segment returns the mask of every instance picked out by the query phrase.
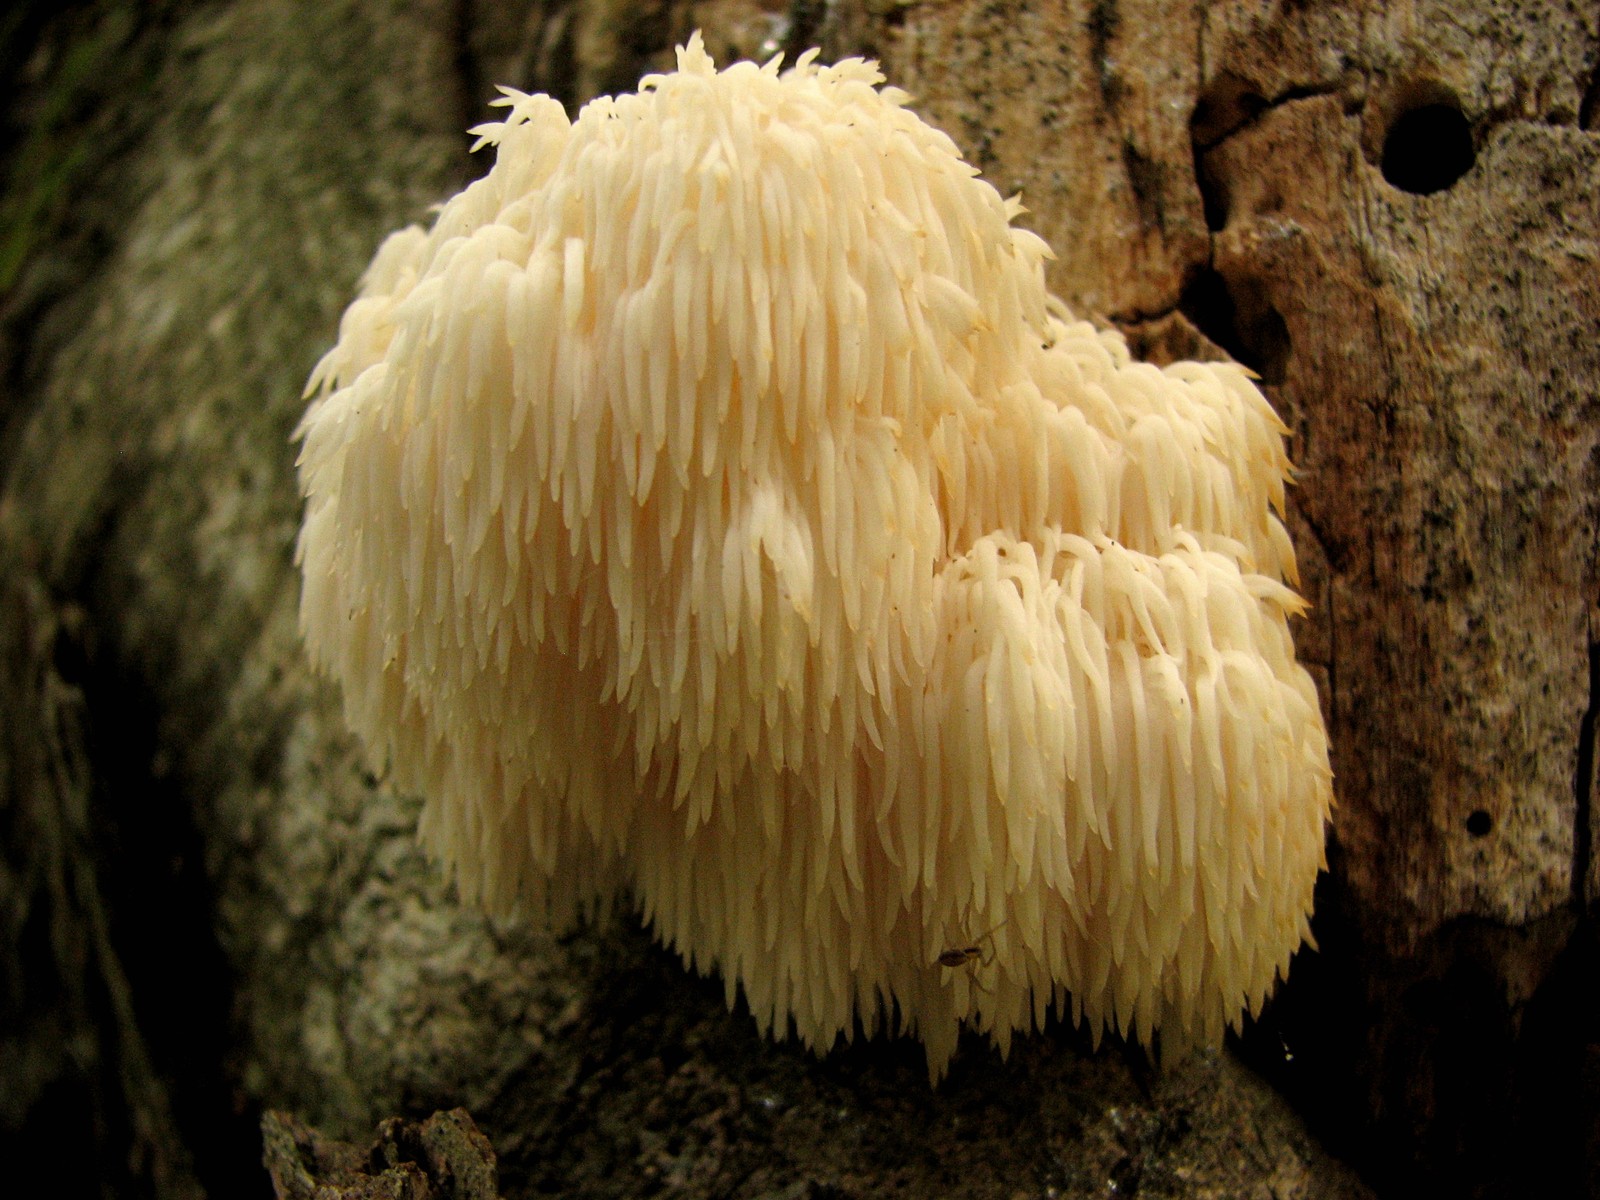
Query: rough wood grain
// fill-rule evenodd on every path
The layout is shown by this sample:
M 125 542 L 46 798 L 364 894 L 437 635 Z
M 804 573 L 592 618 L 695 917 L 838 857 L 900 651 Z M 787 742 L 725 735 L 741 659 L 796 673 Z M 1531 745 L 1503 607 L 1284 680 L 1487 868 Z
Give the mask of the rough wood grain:
M 1338 777 L 1332 877 L 1321 893 L 1322 960 L 1300 963 L 1273 1022 L 1302 1052 L 1277 1074 L 1314 1104 L 1354 1061 L 1361 1083 L 1334 1087 L 1351 1146 L 1398 1181 L 1421 1159 L 1468 1189 L 1507 1167 L 1500 1129 L 1536 1125 L 1523 1111 L 1557 1114 L 1562 1149 L 1540 1140 L 1575 1179 L 1594 1136 L 1595 1083 L 1560 1065 L 1594 1058 L 1596 1021 L 1578 1017 L 1548 1045 L 1525 1029 L 1527 1014 L 1595 1008 L 1593 778 L 1600 653 L 1600 139 L 1595 128 L 1600 15 L 1582 3 L 1163 4 L 1105 1 L 1088 5 L 912 5 L 883 47 L 891 70 L 1006 189 L 1022 189 L 1040 231 L 1058 248 L 1054 284 L 1077 304 L 1124 327 L 1158 356 L 1188 352 L 1205 337 L 1258 370 L 1292 427 L 1299 478 L 1290 515 L 1314 612 L 1296 640 L 1318 667 Z

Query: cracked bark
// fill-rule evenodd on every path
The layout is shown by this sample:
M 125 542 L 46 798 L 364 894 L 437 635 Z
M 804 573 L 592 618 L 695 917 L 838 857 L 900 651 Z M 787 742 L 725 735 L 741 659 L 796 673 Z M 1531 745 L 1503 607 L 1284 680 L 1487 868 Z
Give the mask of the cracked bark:
M 1134 334 L 1159 353 L 1207 338 L 1263 373 L 1292 430 L 1299 473 L 1291 520 L 1315 612 L 1297 635 L 1303 657 L 1321 665 L 1341 800 L 1317 925 L 1324 953 L 1302 961 L 1254 1044 L 1272 1076 L 1311 1101 L 1384 1181 L 1490 1191 L 1517 1176 L 1501 1130 L 1559 1127 L 1535 1137 L 1574 1188 L 1592 1187 L 1589 1116 L 1597 1108 L 1593 1077 L 1560 1064 L 1594 1060 L 1596 1044 L 1593 968 L 1593 634 L 1589 615 L 1600 591 L 1592 548 L 1600 484 L 1596 279 L 1600 177 L 1592 82 L 1600 34 L 1591 6 L 1458 4 L 1155 7 L 1126 2 L 1098 54 L 1130 80 L 1115 111 L 1099 102 L 1101 63 L 1040 50 L 1028 66 L 996 60 L 972 13 L 941 13 L 919 26 L 903 60 L 928 67 L 908 85 L 935 114 L 970 91 L 1005 90 L 1020 108 L 987 135 L 1000 177 L 1015 170 L 1051 242 L 1079 246 L 1056 263 L 1056 287 L 1087 309 L 1136 315 Z M 1118 179 L 1117 145 L 1128 137 L 1189 165 L 1155 206 Z M 1048 40 L 1018 8 L 982 10 L 1020 48 Z M 1397 162 L 1397 127 L 1410 118 L 1439 139 Z M 1186 328 L 1151 339 L 1142 315 L 1173 311 Z M 1568 1014 L 1559 1036 L 1530 1033 L 1531 1014 Z M 1453 130 L 1469 132 L 1465 164 L 1444 153 Z M 1167 215 L 1164 228 L 1140 220 L 1141 205 Z M 1039 77 L 1066 80 L 1055 90 L 1022 84 Z M 1354 1062 L 1362 1082 L 1341 1087 Z
M 1597 891 L 1594 876 L 1594 822 L 1595 749 L 1597 720 L 1600 716 L 1600 636 L 1591 619 L 1590 642 L 1588 648 L 1589 683 L 1589 703 L 1579 727 L 1574 784 L 1576 802 L 1573 865 L 1571 881 L 1573 908 L 1586 918 L 1593 919 L 1593 901 Z

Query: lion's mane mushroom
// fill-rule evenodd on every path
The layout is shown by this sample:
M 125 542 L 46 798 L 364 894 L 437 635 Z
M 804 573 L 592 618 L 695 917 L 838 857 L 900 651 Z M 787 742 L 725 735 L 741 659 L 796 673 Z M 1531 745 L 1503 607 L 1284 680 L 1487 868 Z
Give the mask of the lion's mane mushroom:
M 714 67 L 697 36 L 635 94 L 590 102 L 571 124 L 554 99 L 506 92 L 507 119 L 473 131 L 499 151 L 494 169 L 445 205 L 429 231 L 406 229 L 384 242 L 317 373 L 301 433 L 303 629 L 314 662 L 341 683 L 348 721 L 397 786 L 426 796 L 422 833 L 467 893 L 500 910 L 521 899 L 560 922 L 625 888 L 663 939 L 743 993 L 763 1030 L 793 1028 L 816 1049 L 892 1013 L 925 1042 L 931 1074 L 943 1073 L 965 1019 L 1005 1046 L 1055 1005 L 1094 1029 L 1205 1040 L 1258 1005 L 1307 932 L 1331 794 L 1326 738 L 1313 685 L 1292 652 L 1294 560 L 1282 523 L 1285 427 L 1237 366 L 1135 364 L 1121 338 L 1074 319 L 1043 285 L 1044 242 L 1009 224 L 1021 205 L 1001 198 L 868 62 Z

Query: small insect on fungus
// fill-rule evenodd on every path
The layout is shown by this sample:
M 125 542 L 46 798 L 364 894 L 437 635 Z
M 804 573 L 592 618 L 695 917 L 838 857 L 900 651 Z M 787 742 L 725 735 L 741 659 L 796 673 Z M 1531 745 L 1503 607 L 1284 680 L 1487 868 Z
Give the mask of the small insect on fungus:
M 936 964 L 948 968 L 967 967 L 969 978 L 974 985 L 986 992 L 990 990 L 976 977 L 976 967 L 981 966 L 987 967 L 993 962 L 995 955 L 993 936 L 1006 922 L 998 924 L 966 945 L 946 948 L 937 955 Z M 988 942 L 987 953 L 984 948 L 984 942 Z

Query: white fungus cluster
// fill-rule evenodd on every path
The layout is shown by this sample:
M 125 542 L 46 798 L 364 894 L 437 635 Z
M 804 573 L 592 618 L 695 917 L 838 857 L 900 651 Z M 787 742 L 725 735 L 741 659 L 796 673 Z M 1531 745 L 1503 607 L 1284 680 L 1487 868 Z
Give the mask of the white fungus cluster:
M 422 833 L 468 893 L 501 910 L 520 902 L 561 922 L 626 890 L 663 939 L 745 996 L 760 1025 L 820 1048 L 887 1019 L 922 1038 L 937 1079 L 966 1020 L 1005 1046 L 1056 1006 L 1094 1029 L 1207 1041 L 1260 1002 L 1304 938 L 1331 800 L 1326 738 L 1313 685 L 1291 646 L 1293 555 L 1282 523 L 1285 429 L 1239 367 L 1188 363 L 1164 369 L 1132 362 L 1122 338 L 1073 319 L 1043 286 L 1044 242 L 1009 224 L 1021 205 L 1001 198 L 868 62 L 714 67 L 696 35 L 678 54 L 678 69 L 568 118 L 554 99 L 506 92 L 507 120 L 473 131 L 498 148 L 494 169 L 444 206 L 429 232 L 411 227 L 384 242 L 316 375 L 301 434 L 303 629 L 314 663 L 341 683 L 349 722 L 398 787 L 426 796 Z M 941 953 L 971 947 L 964 967 L 941 965 Z

